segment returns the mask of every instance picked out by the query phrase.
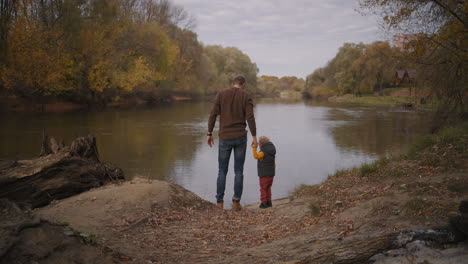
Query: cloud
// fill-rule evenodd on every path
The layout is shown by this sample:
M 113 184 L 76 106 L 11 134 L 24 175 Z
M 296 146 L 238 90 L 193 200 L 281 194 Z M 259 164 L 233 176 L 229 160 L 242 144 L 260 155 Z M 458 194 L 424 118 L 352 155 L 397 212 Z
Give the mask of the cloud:
M 309 74 L 316 68 L 324 66 L 333 57 L 340 46 L 345 42 L 371 42 L 381 38 L 378 33 L 376 18 L 372 16 L 363 16 L 355 11 L 357 5 L 355 1 L 345 0 L 292 0 L 288 1 L 278 0 L 248 0 L 226 1 L 200 0 L 172 0 L 177 4 L 181 5 L 190 13 L 196 17 L 198 26 L 195 30 L 204 44 L 219 44 L 225 46 L 236 46 L 251 57 L 253 61 L 257 63 L 261 74 L 282 76 L 291 75 L 303 77 Z

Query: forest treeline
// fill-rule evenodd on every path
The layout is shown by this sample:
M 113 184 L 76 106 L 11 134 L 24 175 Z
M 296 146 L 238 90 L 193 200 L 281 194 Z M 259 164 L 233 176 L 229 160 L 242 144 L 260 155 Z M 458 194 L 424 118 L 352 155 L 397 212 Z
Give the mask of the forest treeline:
M 401 32 L 400 45 L 392 46 L 387 42 L 375 42 L 367 45 L 360 43 L 345 43 L 339 50 L 335 57 L 325 66 L 316 70 L 307 77 L 304 93 L 313 97 L 337 95 L 349 93 L 359 95 L 395 85 L 396 70 L 411 70 L 413 81 L 411 85 L 416 89 L 423 89 L 427 91 L 427 99 L 434 99 L 438 105 L 438 125 L 452 118 L 468 118 L 468 89 L 466 77 L 466 73 L 468 58 L 467 42 L 468 12 L 468 1 L 437 0 L 409 0 L 405 1 L 395 0 L 382 1 L 378 0 L 359 0 L 359 10 L 364 14 L 372 14 L 380 17 L 382 26 L 390 32 Z
M 387 42 L 378 41 L 370 44 L 356 43 L 346 43 L 340 47 L 336 55 L 325 67 L 316 69 L 313 73 L 306 77 L 305 92 L 312 97 L 325 97 L 334 95 L 351 94 L 359 95 L 372 93 L 375 90 L 393 86 L 395 81 L 395 71 L 398 69 L 407 69 L 412 66 L 400 57 L 401 51 L 397 48 L 393 47 Z
M 204 46 L 194 33 L 195 19 L 181 7 L 168 0 L 0 0 L 0 89 L 1 93 L 30 99 L 38 103 L 47 98 L 58 98 L 82 104 L 95 105 L 103 105 L 121 100 L 127 97 L 137 97 L 150 102 L 175 94 L 192 96 L 212 94 L 228 85 L 230 79 L 237 74 L 244 74 L 249 81 L 249 89 L 255 89 L 258 69 L 246 54 L 234 47 Z
M 288 92 L 286 91 L 297 92 L 302 92 L 304 88 L 305 83 L 304 79 L 293 76 L 288 76 L 280 77 L 263 75 L 257 78 L 257 88 L 256 92 L 257 96 L 264 97 L 280 97 L 282 92 Z

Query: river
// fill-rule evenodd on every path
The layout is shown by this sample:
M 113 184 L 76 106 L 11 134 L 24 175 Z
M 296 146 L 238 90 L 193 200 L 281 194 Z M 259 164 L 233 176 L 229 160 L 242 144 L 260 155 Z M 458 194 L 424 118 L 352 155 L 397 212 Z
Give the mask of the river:
M 103 160 L 121 167 L 128 178 L 140 176 L 177 183 L 210 201 L 214 202 L 215 188 L 217 172 L 217 138 L 213 148 L 209 148 L 205 142 L 208 115 L 211 105 L 207 102 L 182 102 L 144 108 L 95 112 L 42 113 L 5 113 L 0 115 L 0 159 L 27 158 L 33 157 L 39 154 L 43 130 L 49 135 L 64 140 L 65 144 L 70 144 L 71 140 L 77 136 L 92 134 L 96 136 L 100 154 Z M 424 133 L 429 129 L 430 114 L 426 113 L 394 108 L 345 105 L 337 105 L 315 102 L 284 102 L 263 100 L 257 103 L 255 109 L 258 135 L 268 135 L 277 148 L 277 175 L 272 189 L 273 199 L 285 197 L 299 184 L 316 184 L 323 181 L 337 170 L 357 166 L 363 163 L 404 151 L 417 134 Z M 252 157 L 249 147 L 245 165 L 244 191 L 242 203 L 247 204 L 257 202 L 259 198 L 258 181 L 256 174 L 256 162 Z M 226 201 L 233 195 L 233 164 L 231 160 L 226 189 Z

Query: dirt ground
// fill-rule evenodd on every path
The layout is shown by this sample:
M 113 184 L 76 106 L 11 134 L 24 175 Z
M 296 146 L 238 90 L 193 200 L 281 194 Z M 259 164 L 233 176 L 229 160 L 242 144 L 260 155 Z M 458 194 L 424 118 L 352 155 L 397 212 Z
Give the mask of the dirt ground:
M 271 209 L 258 209 L 258 205 L 247 206 L 241 211 L 222 210 L 179 186 L 165 182 L 141 179 L 101 187 L 36 210 L 35 214 L 48 221 L 69 225 L 73 229 L 95 236 L 98 244 L 119 252 L 121 260 L 138 263 L 295 263 L 324 250 L 354 239 L 363 239 L 388 232 L 410 229 L 427 228 L 446 224 L 448 214 L 456 214 L 456 205 L 466 197 L 467 192 L 452 192 L 446 188 L 453 180 L 468 181 L 468 174 L 464 171 L 440 172 L 424 168 L 417 177 L 410 178 L 403 176 L 377 180 L 349 175 L 329 180 L 325 183 L 300 190 L 292 197 L 274 201 Z M 457 255 L 467 257 L 467 245 L 463 244 L 440 250 L 451 250 L 446 260 Z M 419 263 L 412 260 L 430 260 L 427 253 L 404 258 L 411 259 L 403 263 Z M 400 168 L 412 165 L 399 162 L 394 165 Z M 380 256 L 378 263 L 391 263 Z M 398 255 L 386 254 L 392 258 L 402 257 Z M 444 251 L 440 251 L 438 258 L 445 255 Z M 416 169 L 407 167 L 408 171 Z

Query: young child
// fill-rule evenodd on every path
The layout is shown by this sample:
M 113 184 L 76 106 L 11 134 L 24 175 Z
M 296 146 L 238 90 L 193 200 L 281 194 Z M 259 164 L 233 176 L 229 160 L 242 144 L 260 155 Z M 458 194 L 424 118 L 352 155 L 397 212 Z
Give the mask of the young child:
M 261 199 L 261 203 L 259 207 L 263 209 L 265 208 L 272 207 L 271 196 L 271 188 L 275 174 L 275 159 L 276 151 L 275 147 L 268 137 L 263 136 L 259 138 L 260 152 L 257 153 L 257 145 L 252 144 L 253 155 L 256 160 L 257 158 L 257 166 L 260 185 Z

